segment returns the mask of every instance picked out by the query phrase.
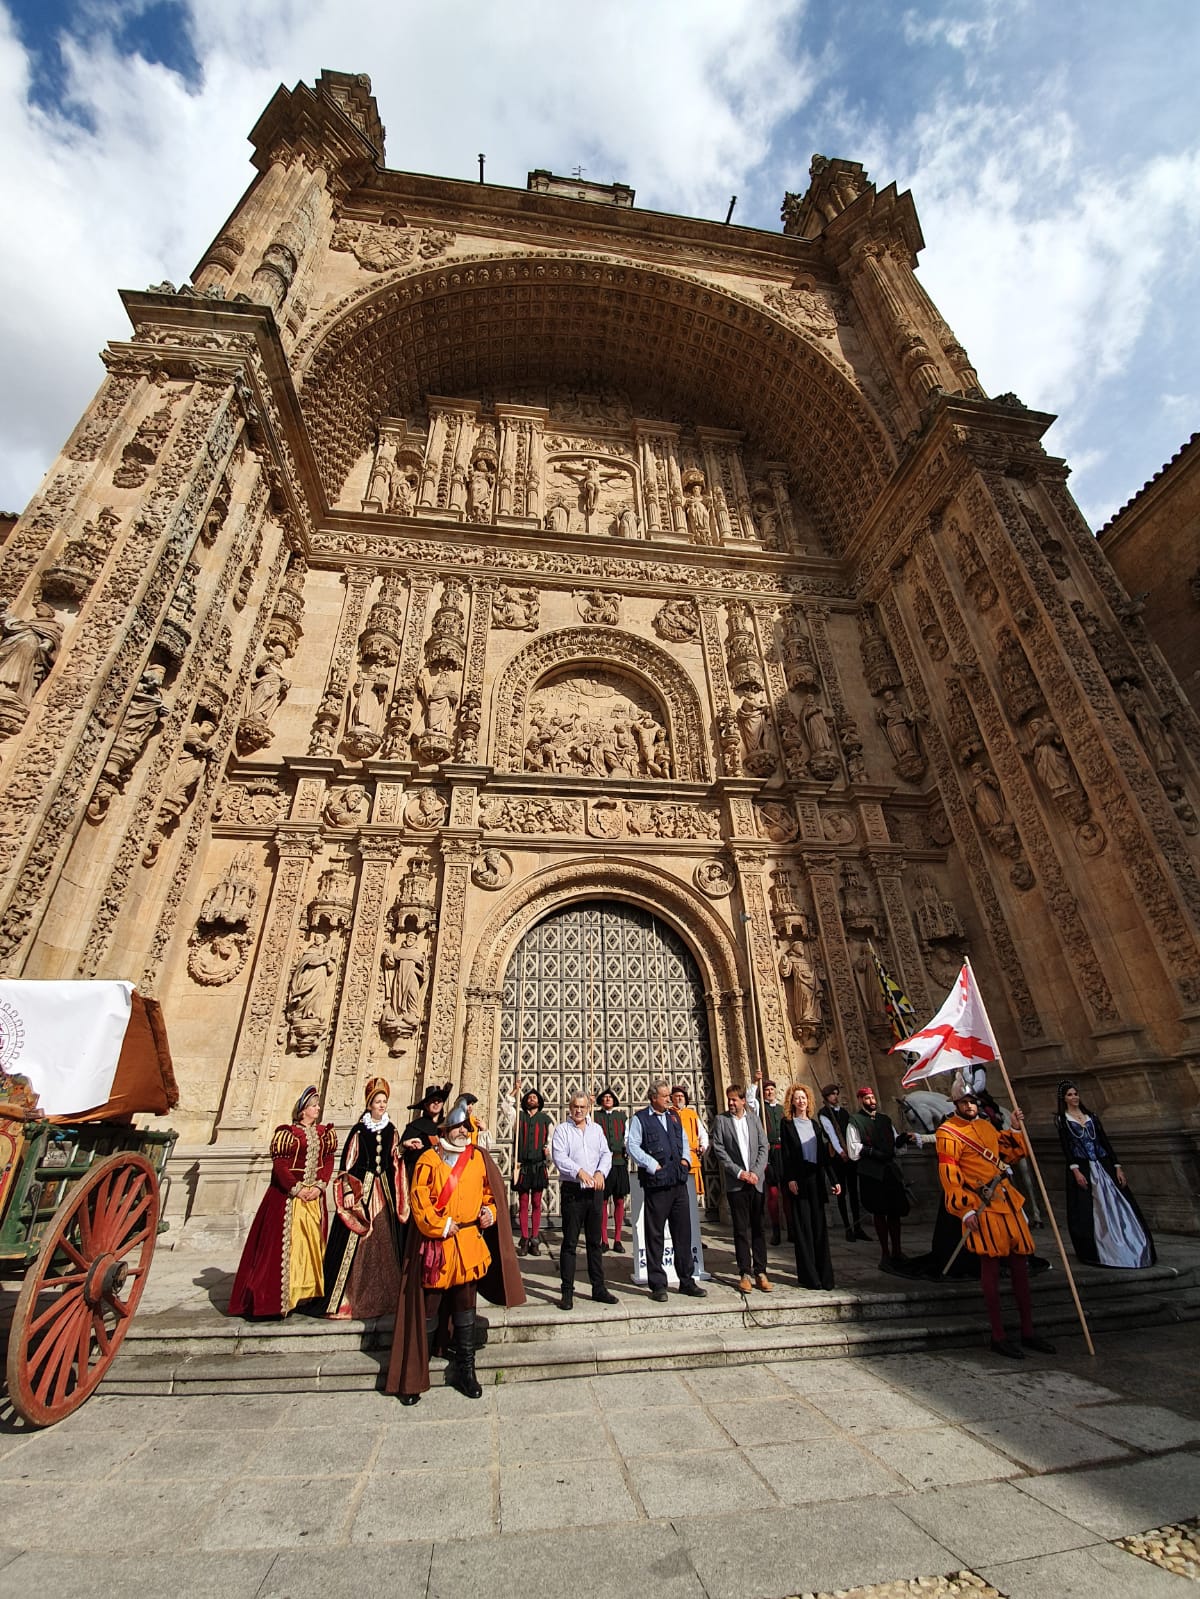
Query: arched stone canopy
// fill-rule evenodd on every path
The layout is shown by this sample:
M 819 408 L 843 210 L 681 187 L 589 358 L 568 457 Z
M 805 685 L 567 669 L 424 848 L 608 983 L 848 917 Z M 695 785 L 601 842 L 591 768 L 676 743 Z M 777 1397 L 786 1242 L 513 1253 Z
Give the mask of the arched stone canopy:
M 598 381 L 627 390 L 645 414 L 744 430 L 751 445 L 789 465 L 802 496 L 832 547 L 843 549 L 880 493 L 895 464 L 886 436 L 864 398 L 821 350 L 749 298 L 673 271 L 564 254 L 467 260 L 397 275 L 365 297 L 354 299 L 323 331 L 302 374 L 302 403 L 329 499 L 335 501 L 349 468 L 371 443 L 379 416 L 412 414 L 428 393 L 468 396 L 517 384 Z
M 669 721 L 668 730 L 678 778 L 683 781 L 707 781 L 710 775 L 698 695 L 686 672 L 672 657 L 647 639 L 606 628 L 584 626 L 557 630 L 537 637 L 509 661 L 495 687 L 492 748 L 497 771 L 522 771 L 525 719 L 530 699 L 538 684 L 553 670 L 595 664 L 620 668 L 643 680 L 654 695 L 664 703 Z
M 738 953 L 730 932 L 695 889 L 659 870 L 635 861 L 588 857 L 544 868 L 515 884 L 480 932 L 466 987 L 467 1011 L 461 1072 L 463 1085 L 494 1107 L 501 993 L 508 962 L 527 931 L 542 918 L 575 901 L 616 898 L 643 908 L 670 926 L 689 948 L 701 972 L 708 1007 L 714 1072 L 719 1101 L 725 1086 L 748 1068 L 747 1039 Z

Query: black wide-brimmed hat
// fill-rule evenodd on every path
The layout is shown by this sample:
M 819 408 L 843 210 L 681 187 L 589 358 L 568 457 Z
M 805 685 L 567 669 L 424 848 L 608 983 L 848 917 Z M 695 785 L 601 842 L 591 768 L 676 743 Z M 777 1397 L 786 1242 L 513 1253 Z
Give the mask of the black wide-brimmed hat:
M 430 1104 L 436 1100 L 444 1105 L 449 1100 L 452 1088 L 452 1083 L 448 1082 L 443 1085 L 433 1085 L 427 1088 L 423 1096 L 411 1104 L 410 1109 L 429 1112 Z
M 520 1105 L 522 1110 L 526 1110 L 526 1102 L 531 1095 L 537 1100 L 537 1111 L 540 1112 L 544 1107 L 544 1098 L 538 1089 L 531 1087 L 525 1089 L 521 1096 Z
M 596 1103 L 599 1104 L 607 1096 L 612 1098 L 615 1109 L 620 1103 L 619 1097 L 615 1090 L 607 1086 L 600 1091 L 596 1097 Z

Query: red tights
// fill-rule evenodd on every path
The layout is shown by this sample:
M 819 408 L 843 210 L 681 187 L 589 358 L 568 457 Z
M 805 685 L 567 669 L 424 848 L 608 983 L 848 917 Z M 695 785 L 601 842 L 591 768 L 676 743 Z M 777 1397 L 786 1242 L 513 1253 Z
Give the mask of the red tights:
M 992 1338 L 1002 1342 L 1006 1336 L 1000 1304 L 999 1279 L 1001 1262 L 999 1258 L 980 1256 L 981 1284 L 990 1322 Z M 1012 1285 L 1020 1319 L 1020 1330 L 1023 1337 L 1034 1336 L 1027 1256 L 1015 1254 L 1008 1257 Z
M 614 1241 L 620 1241 L 622 1236 L 626 1203 L 626 1198 L 614 1198 L 611 1202 L 613 1209 L 613 1233 Z M 605 1200 L 602 1206 L 601 1215 L 601 1241 L 603 1245 L 607 1245 L 609 1241 L 609 1201 Z
M 523 1240 L 539 1237 L 541 1220 L 543 1195 L 541 1190 L 532 1193 L 522 1192 L 519 1196 L 519 1217 L 520 1235 Z M 531 1199 L 532 1201 L 532 1218 L 531 1215 Z

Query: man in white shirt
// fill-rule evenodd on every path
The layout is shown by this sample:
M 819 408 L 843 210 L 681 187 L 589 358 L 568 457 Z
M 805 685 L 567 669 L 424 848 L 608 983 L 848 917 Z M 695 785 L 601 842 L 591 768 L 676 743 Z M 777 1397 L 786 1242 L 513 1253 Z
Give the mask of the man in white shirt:
M 730 1210 L 737 1264 L 740 1273 L 739 1292 L 749 1293 L 755 1284 L 760 1290 L 769 1292 L 771 1287 L 767 1274 L 767 1251 L 764 1220 L 765 1199 L 764 1194 L 769 1148 L 765 1132 L 757 1117 L 748 1115 L 746 1092 L 739 1083 L 727 1089 L 727 1112 L 718 1117 L 714 1126 L 711 1145 L 722 1171 Z
M 606 1178 L 611 1167 L 611 1154 L 605 1134 L 590 1117 L 591 1099 L 585 1092 L 577 1092 L 568 1103 L 569 1119 L 556 1126 L 551 1139 L 551 1157 L 561 1176 L 562 1241 L 560 1259 L 561 1310 L 568 1311 L 573 1307 L 577 1245 L 581 1229 L 585 1239 L 587 1268 L 594 1301 L 606 1304 L 618 1303 L 605 1284 L 601 1238 L 601 1215 Z

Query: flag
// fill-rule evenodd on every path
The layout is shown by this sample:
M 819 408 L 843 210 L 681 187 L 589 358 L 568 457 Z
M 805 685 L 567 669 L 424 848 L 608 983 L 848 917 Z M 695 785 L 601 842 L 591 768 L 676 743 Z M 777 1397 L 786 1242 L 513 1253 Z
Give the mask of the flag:
M 940 1010 L 926 1026 L 914 1032 L 893 1048 L 913 1057 L 902 1079 L 902 1087 L 911 1087 L 916 1081 L 938 1073 L 959 1070 L 968 1065 L 989 1064 L 999 1057 L 999 1048 L 969 965 L 964 963 L 954 987 Z
M 915 1008 L 895 980 L 885 968 L 873 945 L 868 946 L 883 996 L 884 1007 L 891 1024 L 894 1038 L 899 1041 L 907 1038 L 913 1031 L 916 1018 Z

